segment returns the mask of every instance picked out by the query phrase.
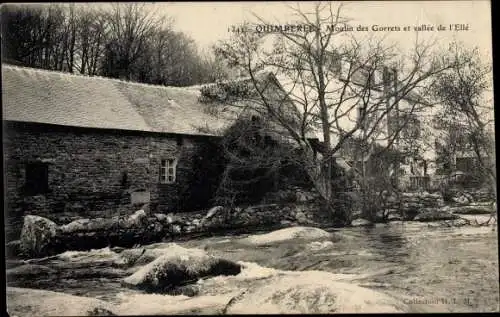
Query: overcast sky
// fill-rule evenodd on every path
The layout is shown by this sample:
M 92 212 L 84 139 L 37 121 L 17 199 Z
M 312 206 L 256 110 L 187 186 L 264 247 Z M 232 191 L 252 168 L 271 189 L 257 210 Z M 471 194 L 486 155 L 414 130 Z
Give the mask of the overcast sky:
M 468 31 L 431 31 L 417 32 L 413 31 L 385 32 L 377 34 L 387 36 L 385 41 L 398 45 L 404 51 L 413 49 L 418 32 L 418 40 L 430 41 L 435 39 L 441 48 L 448 47 L 449 43 L 456 40 L 461 42 L 468 47 L 479 47 L 482 56 L 492 63 L 491 9 L 489 0 L 474 0 L 471 1 L 343 1 L 343 15 L 351 19 L 349 24 L 353 26 L 360 24 L 366 25 L 371 29 L 371 25 L 388 26 L 411 27 L 422 24 L 435 26 L 442 24 L 448 28 L 450 24 L 463 24 L 468 26 Z M 183 2 L 171 3 L 165 2 L 149 3 L 150 9 L 160 14 L 165 14 L 175 19 L 174 28 L 187 34 L 195 40 L 199 48 L 208 50 L 213 43 L 229 38 L 228 28 L 247 20 L 256 21 L 254 14 L 271 23 L 284 24 L 294 20 L 293 13 L 287 6 L 299 6 L 305 12 L 310 12 L 314 2 L 286 2 Z M 492 92 L 488 91 L 484 97 L 488 100 L 492 100 Z M 364 33 L 357 32 L 353 34 L 359 35 Z
M 440 24 L 448 28 L 450 24 L 463 24 L 468 26 L 468 31 L 430 31 L 418 32 L 418 40 L 437 40 L 439 47 L 447 47 L 449 43 L 455 40 L 462 42 L 469 47 L 478 47 L 485 58 L 492 62 L 491 8 L 490 1 L 482 0 L 468 1 L 349 1 L 343 2 L 343 16 L 353 19 L 348 23 L 354 27 L 360 24 L 367 25 L 371 30 L 371 25 L 388 26 L 399 26 L 402 30 L 403 26 L 430 25 L 435 27 Z M 290 2 L 216 2 L 204 3 L 200 2 L 184 3 L 152 3 L 150 8 L 158 13 L 170 16 L 175 19 L 174 28 L 187 34 L 195 40 L 199 48 L 206 49 L 219 40 L 227 39 L 229 35 L 228 28 L 247 20 L 256 21 L 254 14 L 271 23 L 278 24 L 284 24 L 293 20 L 292 12 L 287 6 L 299 6 L 304 11 L 311 11 L 313 2 Z M 403 51 L 411 49 L 415 43 L 417 32 L 413 31 L 406 32 L 400 31 L 379 34 L 387 36 L 386 41 L 397 44 Z M 487 92 L 485 98 L 492 101 L 492 92 Z M 363 34 L 356 31 L 357 35 Z
M 372 25 L 405 27 L 425 24 L 436 26 L 441 24 L 447 27 L 451 24 L 464 24 L 468 26 L 468 31 L 435 31 L 418 32 L 418 40 L 437 40 L 440 46 L 446 47 L 451 41 L 456 40 L 463 42 L 468 47 L 479 47 L 482 53 L 490 58 L 492 42 L 491 33 L 491 13 L 490 0 L 480 0 L 466 1 L 458 0 L 454 1 L 335 1 L 343 4 L 342 15 L 351 19 L 350 24 L 354 26 L 361 24 L 371 27 Z M 175 19 L 174 29 L 181 31 L 193 38 L 200 49 L 206 50 L 219 40 L 227 39 L 230 34 L 227 29 L 246 20 L 256 22 L 254 14 L 273 24 L 284 24 L 293 20 L 292 12 L 287 6 L 299 6 L 304 11 L 310 11 L 314 3 L 310 1 L 306 2 L 289 1 L 277 2 L 238 2 L 145 2 L 147 8 L 157 14 L 169 16 Z M 376 33 L 380 35 L 386 35 L 387 42 L 396 43 L 404 50 L 412 47 L 416 39 L 417 32 L 413 31 L 407 32 Z M 110 5 L 105 3 L 89 4 L 81 3 L 77 5 L 101 6 L 105 7 Z M 353 34 L 359 35 L 363 33 L 357 32 Z
M 490 2 L 485 0 L 476 0 L 472 1 L 372 1 L 366 2 L 350 1 L 344 2 L 344 15 L 352 19 L 351 25 L 363 24 L 370 26 L 374 24 L 388 26 L 399 26 L 427 24 L 434 25 L 465 24 L 469 26 L 469 31 L 452 32 L 448 31 L 419 32 L 419 39 L 438 38 L 440 44 L 444 45 L 455 39 L 462 41 L 468 46 L 478 46 L 485 53 L 491 52 L 491 19 Z M 306 11 L 311 8 L 312 2 L 293 2 L 217 2 L 151 3 L 151 9 L 175 18 L 175 28 L 191 36 L 197 43 L 200 48 L 207 48 L 218 40 L 229 38 L 228 27 L 240 23 L 245 20 L 255 20 L 252 12 L 270 22 L 278 21 L 285 23 L 291 20 L 291 12 L 286 5 L 299 5 Z M 411 46 L 415 40 L 416 32 L 390 32 L 388 40 L 400 44 L 403 48 Z

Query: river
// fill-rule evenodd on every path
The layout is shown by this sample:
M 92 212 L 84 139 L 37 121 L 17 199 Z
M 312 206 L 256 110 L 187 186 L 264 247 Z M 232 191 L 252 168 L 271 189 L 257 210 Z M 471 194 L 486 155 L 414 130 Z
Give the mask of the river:
M 335 229 L 328 229 L 335 234 L 330 242 L 322 241 L 313 242 L 299 239 L 255 247 L 240 243 L 241 238 L 249 235 L 230 235 L 197 239 L 178 243 L 187 248 L 197 247 L 230 260 L 254 262 L 262 266 L 285 270 L 320 270 L 336 273 L 359 274 L 357 284 L 393 295 L 423 312 L 480 312 L 499 311 L 499 274 L 497 225 L 481 227 L 444 227 L 433 224 L 414 222 L 392 222 L 388 224 L 380 224 L 370 228 L 363 227 Z M 96 250 L 88 252 L 69 252 L 70 256 L 65 256 L 43 262 L 43 266 L 49 268 L 50 272 L 29 277 L 18 276 L 15 280 L 8 281 L 8 285 L 58 291 L 74 295 L 89 296 L 117 303 L 124 296 L 140 292 L 122 287 L 120 280 L 130 273 L 111 267 L 103 251 Z

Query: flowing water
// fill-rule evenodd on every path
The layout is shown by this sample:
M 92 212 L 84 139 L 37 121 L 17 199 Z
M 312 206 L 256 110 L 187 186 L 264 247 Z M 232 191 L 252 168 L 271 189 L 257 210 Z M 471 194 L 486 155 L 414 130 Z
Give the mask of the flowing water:
M 355 283 L 391 294 L 416 307 L 418 311 L 460 312 L 477 311 L 498 311 L 499 292 L 498 238 L 496 225 L 484 227 L 455 227 L 449 228 L 414 222 L 399 223 L 394 222 L 369 228 L 353 228 L 331 229 L 334 235 L 330 242 L 323 240 L 314 242 L 297 239 L 267 245 L 253 246 L 241 243 L 241 238 L 249 235 L 209 237 L 178 243 L 185 247 L 202 248 L 213 254 L 235 261 L 255 262 L 262 266 L 286 270 L 317 270 L 360 275 Z M 113 302 L 124 296 L 140 292 L 124 288 L 119 282 L 131 272 L 109 266 L 109 251 L 100 251 L 72 253 L 39 264 L 49 268 L 50 272 L 30 277 L 22 277 L 8 281 L 8 285 L 60 291 L 74 295 L 95 297 Z

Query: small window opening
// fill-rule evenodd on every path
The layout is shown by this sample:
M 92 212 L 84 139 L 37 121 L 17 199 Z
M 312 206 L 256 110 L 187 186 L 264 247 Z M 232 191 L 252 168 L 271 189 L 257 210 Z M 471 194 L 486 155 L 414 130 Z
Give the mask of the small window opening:
M 176 170 L 177 160 L 173 158 L 168 158 L 170 159 L 163 159 L 161 160 L 160 171 L 160 183 L 165 184 L 170 184 L 175 182 L 176 180 Z
M 26 163 L 25 176 L 25 190 L 28 195 L 32 195 L 43 194 L 48 192 L 48 164 L 41 162 Z

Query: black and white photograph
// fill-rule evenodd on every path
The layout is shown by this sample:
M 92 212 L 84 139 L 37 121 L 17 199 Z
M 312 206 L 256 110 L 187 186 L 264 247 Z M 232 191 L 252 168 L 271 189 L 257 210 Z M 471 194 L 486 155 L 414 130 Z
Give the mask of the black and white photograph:
M 499 263 L 491 1 L 467 1 L 168 2 L 18 3 L 1 4 L 1 55 L 6 313 L 11 317 L 169 315 L 499 312 Z

